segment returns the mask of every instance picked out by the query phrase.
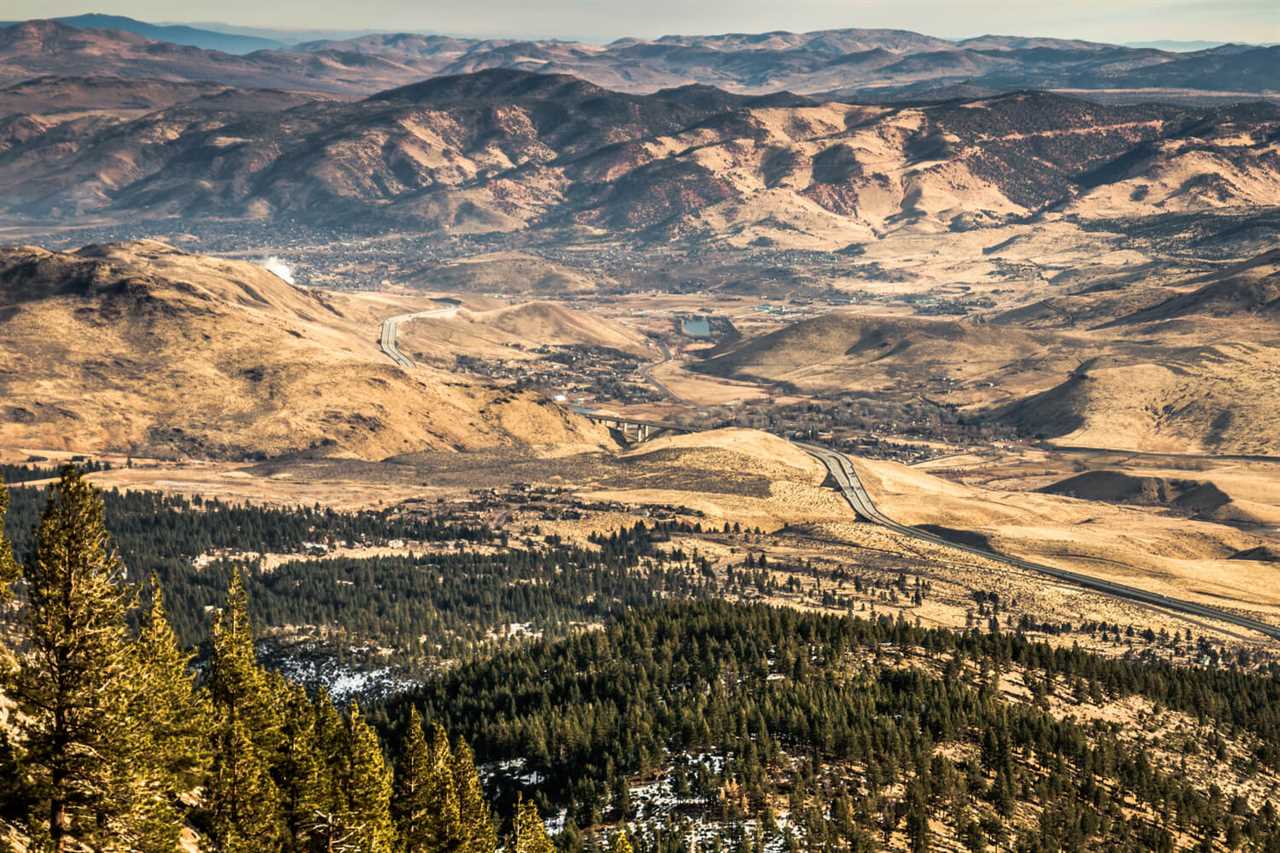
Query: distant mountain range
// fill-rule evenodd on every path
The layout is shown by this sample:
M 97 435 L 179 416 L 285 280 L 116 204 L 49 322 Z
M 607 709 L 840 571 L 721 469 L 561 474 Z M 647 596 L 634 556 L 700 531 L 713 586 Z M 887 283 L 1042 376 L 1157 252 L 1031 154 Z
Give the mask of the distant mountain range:
M 587 234 L 608 230 L 647 239 L 723 240 L 733 243 L 834 249 L 904 229 L 967 230 L 1051 215 L 1088 219 L 1275 204 L 1280 197 L 1280 105 L 1260 104 L 1208 109 L 1153 105 L 1107 106 L 1046 93 L 1028 92 L 913 107 L 841 104 L 791 94 L 741 95 L 697 84 L 646 95 L 615 92 L 569 76 L 494 69 L 414 83 L 353 102 L 309 99 L 290 93 L 194 85 L 47 77 L 0 89 L 0 172 L 6 213 L 58 220 L 93 214 L 118 216 L 283 218 L 335 225 L 352 221 L 398 223 L 445 233 L 509 232 L 538 228 Z M 67 116 L 47 112 L 53 104 L 66 104 Z
M 62 25 L 77 29 L 90 29 L 111 30 L 130 33 L 152 40 L 233 54 L 245 54 L 260 50 L 285 47 L 286 42 L 279 39 L 204 29 L 185 25 L 162 25 L 149 23 L 123 16 L 93 13 L 51 19 Z M 11 26 L 21 22 L 0 22 L 0 27 Z
M 709 85 L 746 95 L 790 91 L 839 99 L 880 100 L 952 97 L 960 85 L 972 92 L 997 93 L 1031 88 L 1088 92 L 1129 101 L 1252 96 L 1280 98 L 1280 47 L 1229 45 L 1184 52 L 1035 37 L 989 36 L 950 41 L 905 31 L 864 29 L 624 39 L 604 45 L 562 41 L 479 40 L 436 35 L 384 34 L 285 45 L 269 39 L 182 27 L 159 26 L 112 16 L 90 15 L 56 21 L 31 21 L 0 29 L 0 80 L 16 80 L 49 74 L 87 76 L 110 75 L 359 96 L 420 80 L 496 68 L 571 75 L 617 91 L 644 93 L 691 84 Z

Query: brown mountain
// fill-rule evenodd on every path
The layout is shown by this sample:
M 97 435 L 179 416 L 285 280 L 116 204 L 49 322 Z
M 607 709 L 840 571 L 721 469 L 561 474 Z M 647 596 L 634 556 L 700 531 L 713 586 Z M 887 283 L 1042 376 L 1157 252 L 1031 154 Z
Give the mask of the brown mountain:
M 504 231 L 527 228 L 614 229 L 652 235 L 832 248 L 902 229 L 965 229 L 1042 215 L 1124 216 L 1216 206 L 1260 206 L 1280 198 L 1279 107 L 1195 109 L 1161 106 L 1116 107 L 1034 92 L 911 108 L 821 103 L 792 95 L 741 96 L 698 85 L 644 95 L 613 92 L 572 77 L 497 70 L 428 80 L 356 102 L 318 101 L 275 112 L 241 106 L 231 92 L 123 119 L 83 118 L 51 125 L 37 112 L 13 123 L 0 157 L 7 212 L 53 218 L 96 212 L 114 215 L 280 217 L 322 222 L 375 219 L 455 232 Z
M 653 40 L 621 39 L 605 46 L 567 41 L 480 40 L 398 33 L 325 41 L 237 55 L 146 38 L 129 31 L 85 28 L 96 23 L 111 24 L 110 17 L 86 16 L 77 29 L 59 21 L 30 21 L 0 29 L 0 80 L 54 74 L 103 75 L 221 83 L 250 88 L 273 88 L 352 95 L 367 94 L 429 77 L 498 69 L 574 75 L 615 90 L 644 93 L 691 84 L 711 85 L 737 92 L 759 94 L 777 91 L 826 92 L 839 99 L 935 97 L 963 84 L 997 92 L 1029 88 L 1092 90 L 1138 101 L 1149 100 L 1153 89 L 1164 90 L 1166 98 L 1184 98 L 1200 93 L 1253 93 L 1275 97 L 1280 90 L 1280 48 L 1226 46 L 1189 54 L 1035 37 L 988 36 L 954 42 L 900 30 L 861 29 L 665 37 Z M 132 22 L 131 28 L 160 37 L 166 30 Z
M 258 89 L 263 88 L 356 96 L 423 77 L 423 72 L 374 55 L 348 51 L 259 51 L 245 57 L 151 39 L 121 30 L 79 29 L 54 21 L 36 20 L 0 28 L 0 81 L 8 82 L 49 75 L 107 76 L 175 82 L 203 82 Z
M 558 444 L 593 446 L 609 442 L 602 430 L 528 395 L 506 393 L 424 366 L 403 370 L 378 349 L 379 325 L 384 318 L 431 304 L 378 295 L 342 295 L 295 287 L 255 264 L 186 254 L 162 243 L 145 241 L 88 247 L 72 252 L 52 252 L 31 246 L 0 250 L 0 440 L 12 447 L 239 458 L 307 451 L 378 459 L 408 451 Z

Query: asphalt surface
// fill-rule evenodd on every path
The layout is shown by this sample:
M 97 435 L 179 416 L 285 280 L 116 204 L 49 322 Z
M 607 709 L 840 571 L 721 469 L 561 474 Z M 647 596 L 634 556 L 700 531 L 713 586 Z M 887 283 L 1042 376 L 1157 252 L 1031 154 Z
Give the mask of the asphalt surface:
M 1179 613 L 1211 619 L 1261 633 L 1271 638 L 1280 640 L 1280 627 L 1193 602 L 1178 599 L 1062 569 L 1017 558 L 986 549 L 957 543 L 928 532 L 896 522 L 879 511 L 867 493 L 848 457 L 843 454 L 818 445 L 794 442 L 820 461 L 827 469 L 833 482 L 859 517 L 904 535 L 949 548 L 967 552 L 984 558 L 1041 574 L 1097 592 Z
M 696 430 L 673 423 L 647 420 L 619 416 L 591 409 L 580 405 L 564 404 L 563 407 L 576 414 L 589 418 L 599 420 L 607 420 L 631 425 L 648 427 L 658 430 L 680 433 L 690 433 Z
M 415 366 L 414 362 L 398 349 L 398 330 L 399 324 L 416 319 L 436 318 L 441 319 L 451 319 L 457 314 L 459 307 L 455 305 L 419 312 L 396 315 L 382 322 L 380 337 L 380 349 L 401 367 L 410 369 Z

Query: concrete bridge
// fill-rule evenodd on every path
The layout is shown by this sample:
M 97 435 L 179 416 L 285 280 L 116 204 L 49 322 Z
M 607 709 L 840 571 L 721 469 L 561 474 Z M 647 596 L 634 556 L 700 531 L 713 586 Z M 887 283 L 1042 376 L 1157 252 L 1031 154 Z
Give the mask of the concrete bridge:
M 689 433 L 696 430 L 673 423 L 632 418 L 594 410 L 581 406 L 567 405 L 563 408 L 597 423 L 602 424 L 620 433 L 625 441 L 631 444 L 641 443 L 664 433 Z

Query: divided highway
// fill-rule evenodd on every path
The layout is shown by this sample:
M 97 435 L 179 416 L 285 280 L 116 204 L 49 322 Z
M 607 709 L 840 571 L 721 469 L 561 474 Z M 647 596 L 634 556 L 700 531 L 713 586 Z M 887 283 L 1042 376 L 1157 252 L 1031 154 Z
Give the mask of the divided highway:
M 459 305 L 450 305 L 442 308 L 393 316 L 382 323 L 380 336 L 380 347 L 385 354 L 402 367 L 409 369 L 415 366 L 414 362 L 399 350 L 397 342 L 399 324 L 416 319 L 434 318 L 439 319 L 451 319 L 458 313 Z
M 1280 639 L 1280 627 L 1196 603 L 1174 598 L 1078 573 L 1005 555 L 987 549 L 956 543 L 939 536 L 894 521 L 879 511 L 865 489 L 847 456 L 827 448 L 802 442 L 794 442 L 822 463 L 827 469 L 836 486 L 859 517 L 904 535 L 946 547 L 963 551 L 991 560 L 1041 574 L 1088 589 L 1116 597 L 1185 614 L 1207 618 L 1259 632 L 1273 639 Z

